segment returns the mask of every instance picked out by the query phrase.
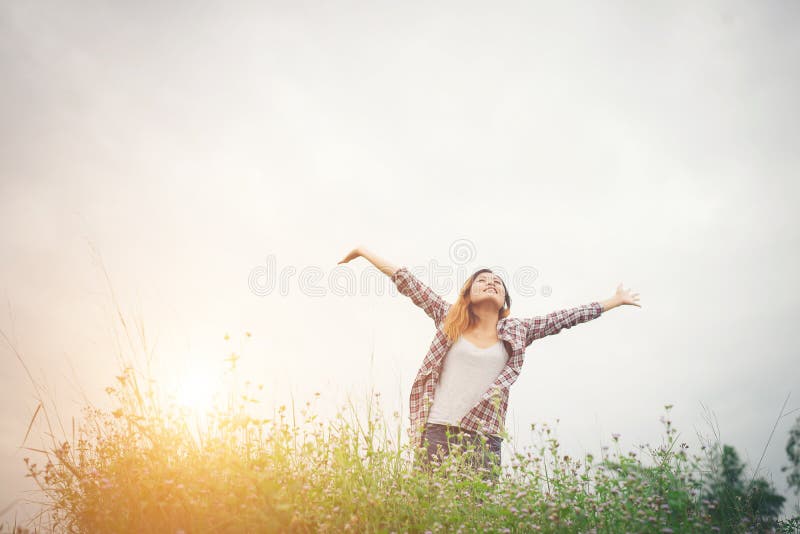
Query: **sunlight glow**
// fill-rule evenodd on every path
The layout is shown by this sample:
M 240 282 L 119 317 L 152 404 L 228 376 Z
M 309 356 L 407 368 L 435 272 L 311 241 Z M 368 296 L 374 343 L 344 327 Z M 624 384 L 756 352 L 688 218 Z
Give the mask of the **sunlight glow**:
M 181 375 L 175 390 L 174 398 L 177 405 L 181 407 L 186 408 L 198 415 L 203 415 L 213 410 L 215 401 L 219 393 L 218 391 L 221 385 L 219 377 L 210 371 L 202 369 L 192 369 Z

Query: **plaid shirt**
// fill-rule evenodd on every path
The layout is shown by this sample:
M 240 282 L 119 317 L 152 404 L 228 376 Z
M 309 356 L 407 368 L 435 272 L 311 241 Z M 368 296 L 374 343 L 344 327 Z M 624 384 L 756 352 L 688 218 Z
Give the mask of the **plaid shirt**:
M 509 388 L 516 380 L 522 368 L 526 349 L 534 340 L 559 333 L 563 329 L 601 316 L 602 308 L 599 302 L 595 301 L 582 306 L 555 311 L 545 316 L 526 318 L 505 317 L 499 320 L 497 326 L 498 338 L 503 341 L 510 356 L 503 370 L 478 401 L 460 421 L 459 426 L 464 429 L 497 436 L 503 431 L 508 403 Z M 437 329 L 435 336 L 412 385 L 410 396 L 410 422 L 409 437 L 416 446 L 422 446 L 423 434 L 445 357 L 453 343 L 443 331 L 444 320 L 451 305 L 423 283 L 405 267 L 400 267 L 391 277 L 399 292 L 407 296 L 433 320 Z

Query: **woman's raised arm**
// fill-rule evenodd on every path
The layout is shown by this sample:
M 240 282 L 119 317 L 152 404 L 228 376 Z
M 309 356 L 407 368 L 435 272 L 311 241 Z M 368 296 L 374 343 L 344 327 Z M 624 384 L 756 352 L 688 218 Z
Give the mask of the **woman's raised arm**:
M 358 246 L 347 254 L 338 264 L 346 263 L 358 257 L 363 257 L 366 259 L 382 272 L 391 277 L 396 272 L 398 267 L 379 256 L 368 250 L 362 246 Z
M 522 323 L 525 327 L 526 331 L 525 338 L 525 346 L 530 345 L 534 340 L 542 338 L 546 336 L 558 334 L 561 330 L 570 328 L 576 325 L 599 317 L 603 312 L 603 306 L 598 300 L 591 303 L 576 307 L 568 308 L 552 312 L 544 316 L 539 316 L 521 319 Z
M 595 301 L 581 306 L 555 311 L 547 315 L 522 319 L 522 323 L 526 328 L 526 347 L 535 340 L 550 335 L 557 334 L 562 330 L 593 319 L 610 310 L 622 305 L 633 305 L 641 308 L 639 301 L 639 293 L 632 293 L 630 289 L 624 289 L 620 282 L 613 297 L 600 301 Z
M 346 263 L 357 257 L 364 257 L 377 268 L 390 277 L 400 293 L 410 298 L 414 304 L 420 308 L 437 324 L 443 320 L 450 305 L 439 295 L 415 276 L 405 267 L 398 267 L 370 251 L 363 246 L 359 246 L 346 255 L 338 264 Z

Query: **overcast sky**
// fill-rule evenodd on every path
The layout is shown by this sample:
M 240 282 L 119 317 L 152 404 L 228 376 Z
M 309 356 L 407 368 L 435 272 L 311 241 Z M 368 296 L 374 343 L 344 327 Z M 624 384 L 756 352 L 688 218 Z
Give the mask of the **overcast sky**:
M 537 274 L 529 292 L 510 284 L 513 316 L 532 316 L 608 298 L 620 282 L 640 293 L 642 308 L 627 306 L 530 345 L 522 373 L 511 391 L 507 423 L 520 448 L 532 442 L 529 423 L 556 423 L 564 453 L 598 452 L 618 431 L 623 450 L 661 441 L 663 405 L 674 404 L 671 420 L 693 452 L 700 446 L 695 434 L 711 435 L 704 407 L 714 414 L 724 443 L 734 445 L 753 472 L 788 394 L 787 411 L 800 409 L 800 368 L 797 337 L 800 170 L 800 4 L 793 2 L 614 3 L 508 2 L 488 9 L 484 3 L 308 2 L 277 3 L 33 2 L 12 0 L 0 3 L 0 288 L 3 292 L 0 324 L 68 421 L 88 398 L 101 405 L 117 371 L 120 350 L 131 352 L 113 306 L 116 298 L 130 326 L 140 324 L 164 382 L 219 375 L 224 359 L 250 330 L 240 366 L 251 380 L 265 384 L 265 403 L 303 402 L 320 390 L 328 408 L 375 385 L 387 413 L 400 409 L 407 424 L 410 385 L 435 331 L 430 319 L 383 279 L 381 289 L 360 285 L 347 295 L 334 294 L 332 280 L 344 270 L 360 276 L 369 264 L 361 258 L 342 270 L 336 263 L 358 243 L 431 281 L 431 261 L 452 271 L 451 287 L 480 266 Z M 32 486 L 18 449 L 37 404 L 33 389 L 13 351 L 0 343 L 3 373 L 0 382 L 0 510 Z M 786 492 L 784 447 L 797 411 L 780 419 L 759 471 L 789 498 L 785 513 L 798 499 Z M 266 290 L 258 275 L 270 264 L 273 274 L 294 272 L 283 289 Z M 304 269 L 322 273 L 313 290 L 297 277 Z M 42 445 L 41 427 L 25 445 Z M 440 287 L 452 303 L 457 290 Z

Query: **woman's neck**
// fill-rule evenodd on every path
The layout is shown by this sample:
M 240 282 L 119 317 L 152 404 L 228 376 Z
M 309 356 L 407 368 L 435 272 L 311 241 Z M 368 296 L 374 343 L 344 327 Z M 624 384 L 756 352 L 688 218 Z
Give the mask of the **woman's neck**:
M 498 319 L 496 311 L 492 312 L 491 311 L 487 314 L 473 313 L 473 320 L 469 328 L 470 331 L 483 332 L 485 333 L 494 332 L 497 328 Z

